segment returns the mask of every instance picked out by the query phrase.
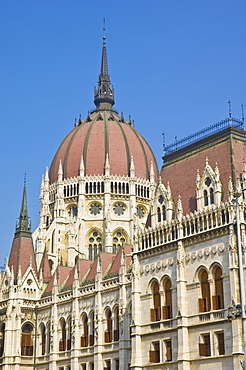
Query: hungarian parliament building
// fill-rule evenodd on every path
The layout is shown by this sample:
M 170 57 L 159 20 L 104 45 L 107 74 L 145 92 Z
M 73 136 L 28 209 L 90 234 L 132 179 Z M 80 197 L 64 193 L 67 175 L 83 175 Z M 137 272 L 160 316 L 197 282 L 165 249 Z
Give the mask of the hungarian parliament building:
M 39 221 L 37 229 L 32 233 L 28 215 L 26 182 L 24 186 L 20 213 L 5 269 L 0 275 L 0 370 L 161 370 L 215 370 L 241 369 L 244 358 L 244 337 L 243 322 L 246 237 L 245 229 L 246 209 L 246 144 L 243 118 L 233 118 L 230 112 L 228 118 L 164 147 L 162 168 L 158 169 L 154 154 L 147 142 L 135 128 L 132 119 L 127 120 L 114 109 L 114 93 L 108 71 L 106 40 L 103 36 L 101 68 L 94 94 L 95 109 L 84 118 L 80 118 L 61 143 L 51 163 L 41 180 Z

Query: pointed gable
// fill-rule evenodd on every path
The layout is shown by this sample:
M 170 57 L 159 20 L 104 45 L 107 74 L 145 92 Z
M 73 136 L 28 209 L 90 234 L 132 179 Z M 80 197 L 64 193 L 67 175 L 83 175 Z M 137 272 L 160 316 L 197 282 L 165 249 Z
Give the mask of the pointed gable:
M 52 276 L 49 264 L 48 257 L 46 249 L 45 248 L 43 255 L 40 266 L 39 273 L 39 278 L 42 270 L 43 283 L 48 283 L 51 279 Z

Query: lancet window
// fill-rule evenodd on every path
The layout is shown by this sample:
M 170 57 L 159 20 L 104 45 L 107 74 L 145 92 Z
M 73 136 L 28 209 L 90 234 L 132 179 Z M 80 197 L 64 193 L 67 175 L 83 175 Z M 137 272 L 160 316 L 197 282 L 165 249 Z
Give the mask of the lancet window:
M 208 274 L 206 270 L 202 270 L 201 274 L 200 275 L 201 295 L 203 297 L 199 298 L 199 312 L 206 312 L 211 310 L 211 302 L 210 291 L 210 287 L 208 279 Z
M 151 322 L 158 321 L 161 319 L 161 299 L 158 282 L 155 281 L 152 285 L 152 291 L 153 307 L 150 312 L 151 316 Z
M 94 230 L 96 229 L 92 230 L 88 237 L 89 253 L 89 259 L 92 260 L 96 259 L 97 255 L 98 255 L 99 251 L 102 251 L 102 233 L 98 230 Z
M 26 324 L 22 327 L 21 342 L 21 355 L 24 356 L 33 356 L 33 328 L 31 324 Z

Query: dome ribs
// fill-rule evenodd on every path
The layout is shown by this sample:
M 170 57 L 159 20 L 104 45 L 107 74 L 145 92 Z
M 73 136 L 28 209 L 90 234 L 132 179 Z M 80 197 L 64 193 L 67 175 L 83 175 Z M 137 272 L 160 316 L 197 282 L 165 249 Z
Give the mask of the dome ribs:
M 105 160 L 105 164 L 106 162 L 106 157 L 108 153 L 109 155 L 109 143 L 108 126 L 108 120 L 106 116 L 106 112 L 104 110 L 104 142 L 105 154 L 104 152 Z M 110 164 L 110 161 L 109 162 Z
M 69 152 L 74 138 L 80 126 L 77 126 L 75 129 L 73 134 L 69 142 L 65 153 L 63 167 L 64 178 L 65 178 L 69 177 L 67 175 L 67 164 Z M 78 172 L 76 175 L 78 176 Z M 78 169 L 79 171 L 79 168 Z
M 98 115 L 96 115 L 94 119 L 93 119 L 91 123 L 90 121 L 89 127 L 87 131 L 84 144 L 83 155 L 84 160 L 85 174 L 87 174 L 87 156 L 88 144 L 91 131 L 96 121 L 97 121 Z
M 127 171 L 128 171 L 127 175 L 129 175 L 130 171 L 131 155 L 127 139 L 125 133 L 121 124 L 118 120 L 116 121 L 121 130 L 125 145 L 127 157 L 127 167 L 128 165 Z

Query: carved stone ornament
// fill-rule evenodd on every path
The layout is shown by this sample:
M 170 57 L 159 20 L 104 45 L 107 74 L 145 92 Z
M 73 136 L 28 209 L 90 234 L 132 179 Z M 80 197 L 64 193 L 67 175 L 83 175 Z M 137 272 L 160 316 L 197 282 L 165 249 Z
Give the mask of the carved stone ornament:
M 185 258 L 187 263 L 188 261 L 189 263 L 191 256 L 190 252 L 189 251 L 188 254 L 187 252 Z
M 195 251 L 193 251 L 192 254 L 192 259 L 195 260 L 197 256 L 197 252 Z
M 202 258 L 203 256 L 203 250 L 199 250 L 198 254 L 199 258 Z
M 161 267 L 161 261 L 158 261 L 156 265 L 157 269 L 160 269 Z
M 217 245 L 213 245 L 211 249 L 213 254 L 215 255 L 217 252 Z
M 225 244 L 222 243 L 218 244 L 218 248 L 220 252 L 223 252 L 224 250 L 224 245 Z
M 165 260 L 163 260 L 162 265 L 165 269 L 167 266 L 167 261 Z
M 209 256 L 210 252 L 210 248 L 208 247 L 206 247 L 205 250 L 205 255 L 208 256 Z
M 144 269 L 142 265 L 140 268 L 140 274 L 142 275 L 144 273 Z
M 174 259 L 173 258 L 169 258 L 169 260 L 168 261 L 170 266 L 172 266 L 174 261 Z
M 151 266 L 151 270 L 154 271 L 155 269 L 155 263 L 152 263 Z
M 148 274 L 150 267 L 149 269 L 149 265 L 146 265 L 145 270 Z

